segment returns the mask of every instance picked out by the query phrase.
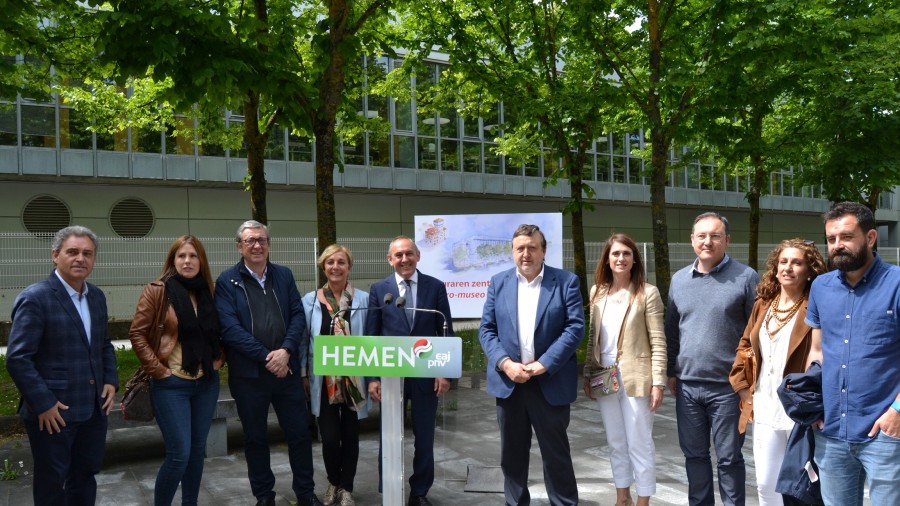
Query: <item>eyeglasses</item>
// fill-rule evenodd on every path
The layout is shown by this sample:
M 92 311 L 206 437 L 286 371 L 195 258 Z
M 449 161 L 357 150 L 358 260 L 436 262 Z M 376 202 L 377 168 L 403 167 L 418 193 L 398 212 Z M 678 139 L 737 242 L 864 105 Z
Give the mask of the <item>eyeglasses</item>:
M 246 246 L 251 247 L 258 245 L 265 246 L 269 245 L 269 238 L 251 238 L 244 240 L 239 240 L 238 242 Z
M 708 234 L 704 233 L 697 234 L 692 234 L 692 237 L 696 240 L 700 242 L 706 242 L 707 238 L 714 242 L 720 242 L 725 238 L 725 234 L 717 233 Z

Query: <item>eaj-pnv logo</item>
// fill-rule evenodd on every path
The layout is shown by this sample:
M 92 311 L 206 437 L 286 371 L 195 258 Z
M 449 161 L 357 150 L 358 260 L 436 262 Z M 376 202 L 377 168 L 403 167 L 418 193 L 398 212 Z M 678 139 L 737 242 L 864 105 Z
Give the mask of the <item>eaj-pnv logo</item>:
M 433 350 L 433 347 L 430 341 L 426 339 L 418 339 L 413 346 L 413 353 L 417 359 L 428 358 Z

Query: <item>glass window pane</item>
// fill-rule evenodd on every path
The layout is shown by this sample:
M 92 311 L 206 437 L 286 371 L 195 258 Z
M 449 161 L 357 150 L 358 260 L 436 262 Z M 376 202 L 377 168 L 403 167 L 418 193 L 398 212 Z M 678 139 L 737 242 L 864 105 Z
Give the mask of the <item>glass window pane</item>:
M 449 140 L 445 139 L 440 142 L 441 148 L 441 170 L 446 171 L 460 171 L 459 152 L 459 142 L 455 140 Z
M 72 149 L 92 149 L 93 145 L 93 138 L 92 133 L 89 129 L 90 123 L 84 116 L 84 115 L 73 109 L 67 108 L 60 108 L 59 112 L 60 116 L 60 147 Z
M 526 160 L 524 168 L 524 175 L 528 177 L 541 177 L 541 171 L 537 159 L 533 160 Z
M 438 120 L 440 131 L 440 136 L 443 138 L 459 138 L 458 116 L 455 109 L 445 109 L 441 114 Z
M 371 165 L 381 167 L 390 167 L 390 153 L 388 136 L 370 133 L 368 134 L 369 148 L 369 161 Z
M 700 189 L 699 178 L 699 166 L 695 163 L 691 163 L 686 167 L 687 181 L 687 187 L 693 189 Z
M 22 146 L 46 147 L 51 148 L 56 147 L 56 141 L 55 132 L 56 128 L 55 111 L 54 107 L 46 107 L 26 105 L 22 104 L 21 110 Z
M 628 167 L 629 183 L 634 184 L 642 184 L 642 179 L 643 161 L 641 158 L 631 157 L 628 160 Z
M 597 154 L 597 181 L 609 181 L 609 155 L 601 154 Z
M 501 125 L 499 111 L 500 113 L 499 104 L 495 104 L 491 109 L 490 113 L 483 118 L 482 125 L 482 135 L 484 140 L 493 140 L 496 138 L 501 136 Z
M 464 172 L 472 172 L 474 173 L 481 172 L 481 143 L 465 142 L 463 144 L 463 168 Z
M 139 129 L 136 128 L 132 129 L 133 139 L 133 144 L 132 148 L 134 152 L 153 153 L 161 153 L 162 149 L 162 133 L 159 131 L 148 129 Z
M 612 182 L 617 183 L 626 183 L 626 158 L 621 156 L 612 156 Z
M 167 126 L 166 135 L 166 151 L 168 154 L 189 155 L 194 155 L 194 138 L 191 130 L 193 127 L 193 119 L 182 116 L 176 116 L 174 126 Z
M 365 165 L 364 146 L 364 135 L 360 135 L 354 138 L 346 138 L 342 139 L 343 155 L 343 160 L 345 164 L 358 165 Z
M 16 105 L 11 103 L 0 103 L 0 145 L 18 146 L 17 131 L 17 122 Z
M 289 133 L 288 142 L 288 151 L 289 161 L 304 162 L 311 162 L 313 149 L 312 143 L 310 139 Z
M 559 169 L 559 159 L 555 151 L 551 150 L 545 150 L 543 154 L 544 174 L 551 174 Z
M 264 158 L 271 160 L 284 160 L 284 128 L 276 124 L 269 137 L 264 150 Z
M 437 151 L 436 138 L 418 138 L 418 168 L 421 169 L 433 170 L 437 168 Z
M 484 144 L 484 172 L 490 174 L 502 174 L 501 158 L 495 151 L 497 145 L 489 144 Z
M 523 171 L 522 166 L 510 163 L 509 160 L 505 160 L 504 169 L 504 174 L 511 176 L 521 176 Z
M 412 137 L 398 135 L 394 137 L 394 167 L 415 168 L 415 159 L 413 139 Z

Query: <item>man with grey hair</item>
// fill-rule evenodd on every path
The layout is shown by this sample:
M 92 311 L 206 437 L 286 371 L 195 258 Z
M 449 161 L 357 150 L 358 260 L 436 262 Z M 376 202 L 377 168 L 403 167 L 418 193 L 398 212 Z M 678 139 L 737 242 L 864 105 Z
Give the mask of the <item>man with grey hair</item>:
M 300 295 L 290 268 L 269 262 L 269 229 L 262 223 L 251 220 L 240 225 L 236 237 L 236 246 L 242 258 L 235 266 L 225 271 L 217 278 L 215 300 L 229 364 L 229 387 L 235 401 L 244 433 L 244 450 L 252 493 L 256 497 L 258 506 L 275 506 L 275 478 L 270 466 L 270 452 L 267 439 L 268 411 L 273 406 L 287 441 L 289 460 L 293 474 L 292 488 L 301 506 L 321 504 L 314 491 L 311 438 L 308 423 L 307 400 L 301 377 L 305 372 L 308 336 Z
M 100 471 L 104 454 L 108 414 L 112 408 L 118 384 L 114 349 L 107 333 L 107 305 L 103 292 L 86 280 L 92 271 L 97 254 L 97 236 L 83 226 L 70 226 L 58 231 L 52 244 L 51 255 L 56 268 L 47 279 L 31 285 L 21 292 L 14 302 L 6 363 L 10 374 L 21 394 L 19 413 L 24 420 L 34 462 L 33 496 L 35 505 L 94 504 L 96 497 L 96 474 Z
M 735 351 L 751 314 L 755 298 L 755 290 L 759 277 L 753 269 L 729 257 L 726 253 L 730 238 L 727 218 L 715 212 L 707 212 L 695 217 L 690 240 L 697 257 L 692 264 L 680 270 L 673 276 L 668 296 L 665 329 L 667 342 L 669 387 L 676 400 L 676 413 L 680 446 L 683 452 L 689 485 L 689 504 L 694 505 L 715 505 L 710 448 L 710 432 L 715 448 L 721 502 L 726 505 L 743 505 L 745 501 L 745 483 L 746 473 L 742 450 L 744 435 L 739 433 L 740 399 L 729 383 L 729 375 L 734 359 Z

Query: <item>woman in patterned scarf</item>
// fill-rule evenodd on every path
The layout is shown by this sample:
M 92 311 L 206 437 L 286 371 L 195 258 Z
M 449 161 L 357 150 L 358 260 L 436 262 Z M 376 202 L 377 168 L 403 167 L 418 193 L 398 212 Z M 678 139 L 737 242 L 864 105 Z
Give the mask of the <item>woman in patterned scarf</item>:
M 327 506 L 337 504 L 344 506 L 354 506 L 352 494 L 359 453 L 359 420 L 366 417 L 370 402 L 366 397 L 366 389 L 361 377 L 320 376 L 310 370 L 308 385 L 313 414 L 317 419 L 322 442 L 322 452 L 329 484 L 322 503 Z M 320 288 L 303 296 L 303 305 L 310 336 L 309 363 L 313 363 L 313 343 L 316 335 L 359 335 L 363 332 L 366 310 L 356 310 L 368 307 L 368 294 L 351 286 L 349 278 L 353 263 L 352 254 L 345 246 L 334 244 L 326 248 L 318 258 L 319 265 L 326 278 L 326 283 Z

